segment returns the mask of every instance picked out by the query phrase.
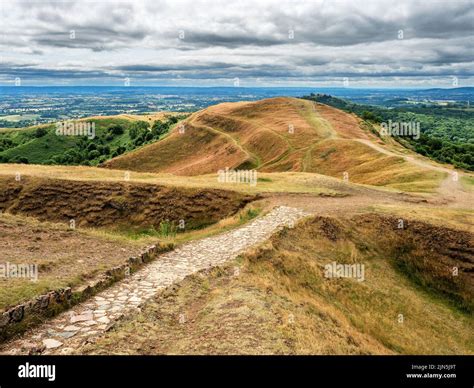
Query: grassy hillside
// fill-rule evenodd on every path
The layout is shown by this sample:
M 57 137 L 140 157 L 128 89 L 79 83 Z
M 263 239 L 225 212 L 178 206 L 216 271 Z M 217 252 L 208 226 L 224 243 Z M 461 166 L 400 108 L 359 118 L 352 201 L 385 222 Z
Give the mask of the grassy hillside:
M 165 141 L 154 144 L 139 151 L 110 161 L 105 164 L 113 168 L 128 168 L 139 171 L 169 172 L 185 175 L 197 175 L 216 172 L 219 168 L 257 168 L 267 171 L 302 171 L 301 158 L 303 150 L 314 140 L 331 136 L 332 130 L 311 113 L 312 106 L 304 101 L 287 98 L 278 98 L 246 103 L 225 103 L 210 107 L 194 114 L 186 121 L 184 134 L 176 130 Z M 141 162 L 134 165 L 137 158 Z M 306 119 L 311 116 L 312 121 Z
M 419 153 L 444 163 L 450 163 L 457 167 L 474 171 L 474 111 L 470 108 L 462 107 L 454 103 L 447 106 L 418 105 L 411 107 L 392 107 L 388 109 L 384 107 L 357 104 L 327 95 L 313 94 L 304 98 L 322 103 L 356 114 L 374 123 L 387 122 L 419 122 L 421 135 L 419 139 L 396 137 L 399 141 L 415 150 Z
M 410 192 L 409 184 L 417 185 L 422 192 L 424 185 L 427 189 L 443 175 L 436 171 L 427 171 L 408 163 L 401 157 L 385 155 L 362 143 L 349 140 L 337 139 L 330 139 L 319 143 L 310 150 L 307 160 L 307 171 L 324 171 L 325 174 L 337 177 L 344 171 L 348 172 L 351 181 L 359 182 L 372 185 L 385 185 L 400 189 L 405 189 Z
M 365 214 L 350 218 L 312 217 L 290 229 L 284 229 L 263 246 L 223 268 L 218 268 L 189 277 L 178 286 L 170 288 L 147 304 L 140 313 L 121 322 L 112 330 L 92 344 L 83 346 L 77 353 L 122 354 L 405 354 L 474 354 L 472 305 L 474 287 L 472 251 L 473 233 L 457 231 L 413 220 L 407 222 L 404 229 L 398 229 L 398 218 Z M 363 282 L 353 278 L 325 278 L 324 266 L 334 261 L 349 264 L 361 264 L 365 266 Z M 460 266 L 458 277 L 451 276 L 452 265 Z M 186 323 L 179 323 L 179 316 L 186 316 Z M 430 248 L 432 255 L 425 255 Z
M 177 116 L 173 114 L 139 116 L 121 115 L 114 117 L 97 117 L 75 121 L 93 123 L 95 127 L 94 139 L 83 136 L 72 136 L 56 135 L 56 124 L 36 126 L 20 130 L 7 130 L 0 132 L 0 162 L 45 164 L 88 165 L 97 165 L 106 160 L 145 145 L 162 138 L 181 116 Z
M 216 105 L 191 115 L 184 123 L 184 132 L 176 128 L 163 140 L 103 163 L 105 167 L 144 172 L 163 172 L 181 175 L 197 175 L 214 173 L 227 167 L 237 169 L 257 169 L 262 172 L 310 172 L 329 175 L 342 179 L 346 172 L 351 182 L 395 187 L 416 181 L 420 184 L 416 190 L 428 191 L 437 186 L 444 173 L 437 171 L 431 171 L 407 162 L 399 151 L 389 142 L 384 142 L 367 128 L 357 117 L 327 106 L 293 98 L 275 98 L 254 102 L 228 103 Z M 378 147 L 373 147 L 372 143 L 377 143 Z
M 165 173 L 187 176 L 214 174 L 227 167 L 237 169 L 256 169 L 262 172 L 307 172 L 328 175 L 341 179 L 346 178 L 351 182 L 383 186 L 411 191 L 426 192 L 434 191 L 446 174 L 406 160 L 409 151 L 391 139 L 382 139 L 375 134 L 372 127 L 355 116 L 329 106 L 293 98 L 273 98 L 254 102 L 226 103 L 216 105 L 195 113 L 177 126 L 176 122 L 183 117 L 167 113 L 148 115 L 122 115 L 110 117 L 94 117 L 83 120 L 95 123 L 95 138 L 89 139 L 83 136 L 57 136 L 54 125 L 40 126 L 22 130 L 1 131 L 0 136 L 0 162 L 40 164 L 88 165 L 142 172 Z

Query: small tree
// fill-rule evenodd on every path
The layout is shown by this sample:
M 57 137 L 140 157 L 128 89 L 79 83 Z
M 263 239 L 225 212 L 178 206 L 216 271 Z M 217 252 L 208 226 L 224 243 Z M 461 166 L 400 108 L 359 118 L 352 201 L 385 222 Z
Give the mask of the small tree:
M 132 139 L 134 139 L 140 135 L 149 131 L 149 125 L 147 122 L 143 121 L 137 121 L 132 124 L 129 131 L 130 137 Z
M 175 116 L 171 116 L 171 118 L 170 116 L 168 120 L 169 122 L 169 123 L 173 124 L 177 123 L 179 119 L 177 119 L 179 118 Z

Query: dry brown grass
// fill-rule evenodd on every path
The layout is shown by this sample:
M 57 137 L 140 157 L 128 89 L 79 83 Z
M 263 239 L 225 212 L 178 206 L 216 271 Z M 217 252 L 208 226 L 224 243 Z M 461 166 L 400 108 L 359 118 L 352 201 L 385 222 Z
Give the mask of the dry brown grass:
M 131 121 L 135 121 L 140 120 L 148 122 L 152 125 L 156 120 L 164 120 L 172 116 L 177 116 L 182 115 L 187 113 L 183 112 L 173 112 L 154 112 L 146 114 L 130 114 L 126 113 L 117 115 L 109 116 L 91 116 L 80 120 L 101 119 L 108 119 L 112 118 L 125 119 Z
M 19 182 L 6 176 L 0 176 L 0 210 L 34 217 L 44 221 L 69 222 L 72 218 L 77 226 L 96 227 L 159 228 L 161 223 L 166 221 L 177 224 L 183 219 L 186 229 L 194 229 L 209 225 L 234 214 L 256 197 L 232 191 L 212 189 L 176 188 L 164 186 L 131 182 L 113 182 L 62 180 L 23 176 Z
M 347 172 L 350 181 L 369 185 L 393 187 L 404 191 L 431 192 L 435 191 L 446 174 L 438 171 L 424 170 L 418 166 L 409 164 L 401 157 L 385 155 L 362 143 L 353 140 L 339 139 L 330 139 L 319 143 L 311 149 L 311 157 L 305 170 L 342 178 L 343 173 Z
M 392 205 L 384 204 L 386 205 L 373 205 L 368 208 L 378 214 L 385 214 L 410 219 L 414 219 L 442 227 L 447 227 L 470 232 L 474 231 L 474 209 L 451 209 L 444 207 L 430 207 L 428 210 L 426 207 L 414 206 L 403 206 L 394 204 Z
M 135 256 L 147 246 L 159 244 L 166 246 L 176 246 L 191 240 L 204 238 L 227 231 L 240 226 L 262 213 L 269 210 L 250 204 L 235 214 L 220 220 L 206 227 L 195 230 L 187 229 L 178 233 L 167 235 L 160 234 L 159 230 L 154 233 L 144 233 L 130 225 L 127 229 L 119 228 L 114 224 L 106 228 L 79 227 L 71 229 L 69 223 L 60 223 L 49 221 L 39 221 L 37 218 L 0 212 L 0 263 L 39 265 L 38 281 L 21 278 L 0 278 L 0 311 L 28 300 L 46 292 L 64 287 L 75 287 L 85 284 L 94 277 L 116 266 L 126 263 L 129 257 Z
M 337 109 L 327 105 L 317 103 L 315 106 L 315 110 L 320 117 L 327 121 L 330 126 L 336 131 L 339 137 L 349 139 L 359 138 L 362 139 L 370 139 L 375 140 L 371 134 L 361 128 L 360 123 L 361 120 L 354 115 L 344 113 Z
M 116 169 L 125 169 L 142 172 L 160 172 L 184 175 L 200 175 L 211 171 L 216 172 L 221 168 L 241 163 L 247 159 L 247 154 L 241 149 L 220 133 L 191 125 L 186 125 L 186 129 L 184 134 L 179 133 L 177 127 L 163 140 L 118 157 L 104 163 L 104 167 Z
M 306 220 L 293 229 L 285 229 L 261 247 L 225 267 L 189 277 L 178 286 L 171 287 L 153 301 L 148 303 L 138 316 L 126 319 L 95 343 L 78 349 L 77 353 L 122 354 L 398 354 L 474 354 L 473 317 L 459 310 L 451 299 L 432 290 L 429 285 L 421 286 L 399 269 L 392 253 L 397 250 L 397 231 L 388 219 L 363 215 L 353 220 L 318 217 Z M 325 279 L 322 266 L 333 261 L 344 263 L 361 263 L 365 265 L 365 281 L 359 282 L 354 279 Z M 413 225 L 404 231 L 408 240 L 422 237 L 431 226 L 424 224 L 418 228 Z M 413 259 L 423 262 L 423 256 L 414 251 Z M 187 317 L 184 324 L 179 323 L 180 313 Z M 425 274 L 430 275 L 430 268 L 424 268 Z M 461 276 L 473 276 L 464 271 Z M 241 270 L 236 277 L 235 267 Z M 403 313 L 403 324 L 399 321 Z
M 126 263 L 129 257 L 137 255 L 143 249 L 143 244 L 138 244 L 132 241 L 113 239 L 103 236 L 93 235 L 85 233 L 81 230 L 71 230 L 67 224 L 42 223 L 30 218 L 26 218 L 0 213 L 0 264 L 6 263 L 28 265 L 37 264 L 39 272 L 37 282 L 24 278 L 0 278 L 0 311 L 30 299 L 41 294 L 64 287 L 72 287 L 84 284 L 93 277 L 115 266 Z
M 247 184 L 226 183 L 218 182 L 218 174 L 211 174 L 199 176 L 182 176 L 170 174 L 128 171 L 128 175 L 122 170 L 112 170 L 100 168 L 79 166 L 55 166 L 12 164 L 0 164 L 0 175 L 14 181 L 17 172 L 24 176 L 43 178 L 82 181 L 115 182 L 125 182 L 125 176 L 130 182 L 139 183 L 145 183 L 180 188 L 208 188 L 230 190 L 250 194 L 280 192 L 290 192 L 313 193 L 317 195 L 324 195 L 333 196 L 342 195 L 335 188 L 341 180 L 316 174 L 302 173 L 258 173 L 259 180 L 255 186 Z
M 184 122 L 186 133 L 179 133 L 177 126 L 166 139 L 106 162 L 105 167 L 145 172 L 161 172 L 192 176 L 213 173 L 225 168 L 257 169 L 263 172 L 314 172 L 340 178 L 344 172 L 348 172 L 352 182 L 382 186 L 389 186 L 411 191 L 434 191 L 443 177 L 442 173 L 410 163 L 401 157 L 387 155 L 380 151 L 401 153 L 401 147 L 390 139 L 384 142 L 363 127 L 357 117 L 327 106 L 293 98 L 274 98 L 255 102 L 225 103 L 216 105 L 195 113 Z M 378 150 L 356 140 L 370 141 L 378 144 Z M 418 183 L 414 190 L 409 185 L 413 182 Z

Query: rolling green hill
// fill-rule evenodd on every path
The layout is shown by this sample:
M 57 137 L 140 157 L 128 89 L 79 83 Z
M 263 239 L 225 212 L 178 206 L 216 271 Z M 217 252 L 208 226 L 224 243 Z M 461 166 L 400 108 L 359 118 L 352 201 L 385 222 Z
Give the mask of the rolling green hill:
M 181 116 L 177 116 L 173 114 L 162 114 L 146 121 L 139 118 L 121 117 L 100 117 L 75 121 L 76 123 L 87 122 L 95 125 L 94 137 L 89 139 L 85 136 L 70 136 L 56 134 L 56 128 L 55 124 L 36 126 L 20 130 L 6 130 L 0 133 L 0 162 L 8 162 L 42 164 L 84 165 L 96 165 L 125 152 L 130 151 L 163 137 Z

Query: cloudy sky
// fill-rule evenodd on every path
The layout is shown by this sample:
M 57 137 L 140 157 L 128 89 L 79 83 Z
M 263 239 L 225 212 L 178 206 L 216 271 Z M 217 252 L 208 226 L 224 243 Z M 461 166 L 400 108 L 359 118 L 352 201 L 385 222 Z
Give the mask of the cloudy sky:
M 474 86 L 474 0 L 419 1 L 379 0 L 277 0 L 211 1 L 207 0 L 63 1 L 32 1 L 0 0 L 1 9 L 0 20 L 0 85 L 13 85 L 17 77 L 23 85 L 123 85 L 128 78 L 131 85 L 161 85 L 232 86 L 237 78 L 241 86 L 316 86 L 391 87 Z

